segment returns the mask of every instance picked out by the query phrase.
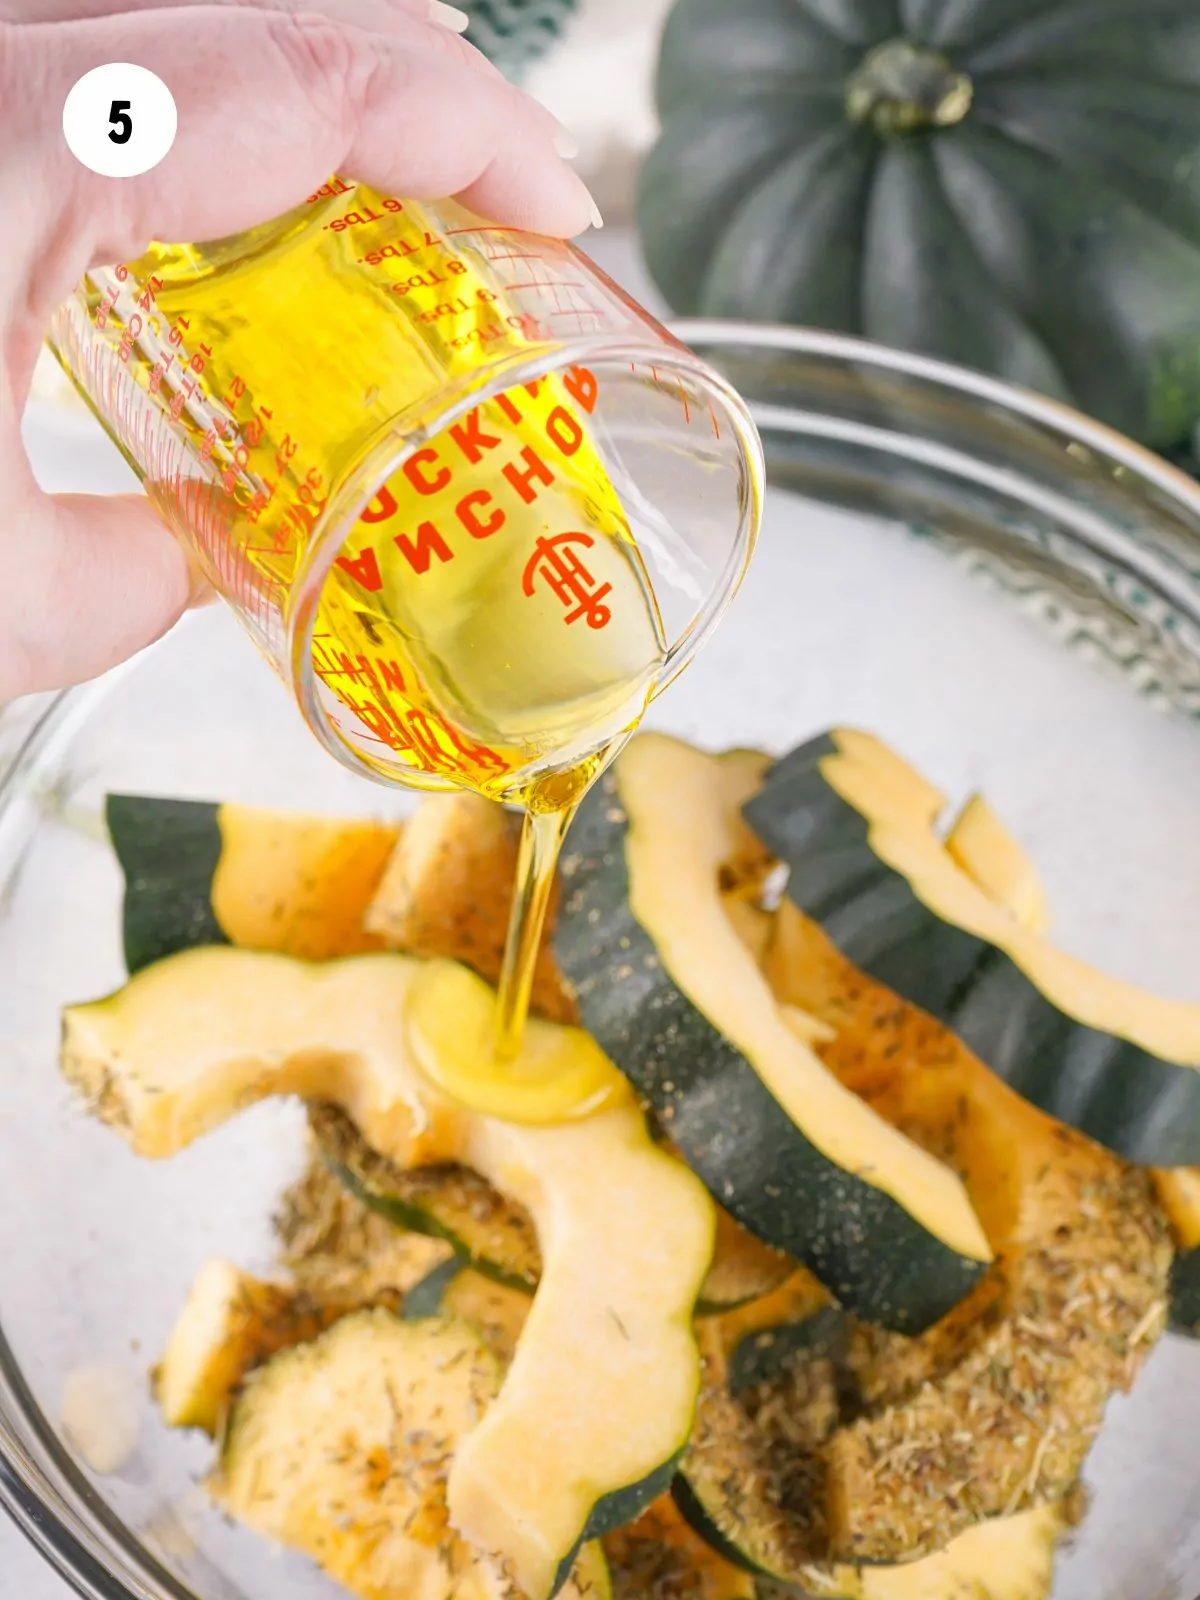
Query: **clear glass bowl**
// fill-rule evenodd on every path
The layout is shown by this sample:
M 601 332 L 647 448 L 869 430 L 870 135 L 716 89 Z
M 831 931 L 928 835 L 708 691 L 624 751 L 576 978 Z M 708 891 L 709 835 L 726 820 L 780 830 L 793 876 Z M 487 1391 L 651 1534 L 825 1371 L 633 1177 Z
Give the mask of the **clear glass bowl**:
M 824 335 L 693 323 L 682 336 L 722 367 L 756 407 L 773 473 L 761 546 L 746 584 L 713 642 L 653 712 L 653 722 L 705 743 L 785 747 L 834 722 L 878 731 L 953 795 L 982 787 L 1031 851 L 1047 882 L 1058 941 L 1102 968 L 1176 997 L 1200 1001 L 1200 488 L 1154 458 L 1061 407 L 953 369 Z M 8 708 L 0 725 L 0 1499 L 62 1572 L 87 1596 L 316 1599 L 337 1592 L 303 1562 L 225 1524 L 196 1490 L 211 1455 L 204 1441 L 158 1424 L 145 1379 L 200 1262 L 220 1253 L 253 1270 L 270 1267 L 272 1202 L 299 1164 L 301 1120 L 296 1106 L 261 1107 L 168 1164 L 141 1163 L 72 1101 L 55 1068 L 60 1006 L 109 991 L 121 981 L 118 872 L 97 828 L 106 789 L 361 813 L 403 812 L 406 797 L 356 781 L 323 755 L 229 616 L 213 607 L 120 673 L 82 691 Z M 1055 1600 L 1190 1600 L 1200 1587 L 1200 1344 L 1168 1336 L 1129 1397 L 1115 1399 L 1088 1468 L 1095 1494 L 1086 1524 L 1060 1560 Z M 88 1467 L 61 1427 L 64 1388 L 81 1367 L 126 1384 L 137 1444 L 117 1472 L 101 1477 Z M 114 468 L 82 421 L 76 460 L 94 451 L 95 485 Z

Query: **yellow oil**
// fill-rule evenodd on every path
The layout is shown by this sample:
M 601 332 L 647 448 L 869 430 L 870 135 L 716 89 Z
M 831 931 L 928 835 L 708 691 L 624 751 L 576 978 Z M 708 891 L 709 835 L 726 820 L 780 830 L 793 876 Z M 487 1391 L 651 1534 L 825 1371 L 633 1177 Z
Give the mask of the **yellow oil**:
M 520 293 L 548 270 L 519 234 L 487 251 L 457 245 L 455 231 L 422 207 L 333 179 L 298 216 L 219 246 L 155 246 L 114 286 L 89 292 L 88 317 L 109 342 L 118 338 L 124 381 L 151 428 L 170 423 L 150 470 L 137 463 L 169 520 L 187 523 L 211 570 L 277 666 L 285 613 L 332 493 L 396 416 L 422 444 L 363 504 L 321 591 L 310 653 L 318 694 L 334 733 L 383 780 L 427 787 L 463 786 L 526 810 L 525 838 L 497 1010 L 496 1059 L 509 1059 L 519 1046 L 534 962 L 562 837 L 583 792 L 639 720 L 662 675 L 667 650 L 658 610 L 622 501 L 593 438 L 600 383 L 583 365 L 474 402 L 470 387 L 483 365 L 546 338 Z M 435 432 L 426 421 L 444 415 L 447 392 L 458 396 L 454 419 Z M 579 287 L 554 287 L 556 306 Z

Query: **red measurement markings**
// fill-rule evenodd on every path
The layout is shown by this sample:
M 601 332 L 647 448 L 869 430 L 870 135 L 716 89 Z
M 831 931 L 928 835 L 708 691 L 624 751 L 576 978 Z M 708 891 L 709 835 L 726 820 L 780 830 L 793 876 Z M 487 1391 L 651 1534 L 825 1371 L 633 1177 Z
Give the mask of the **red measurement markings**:
M 351 655 L 349 651 L 322 644 L 318 653 L 316 639 L 331 639 L 331 635 L 315 636 L 312 654 L 314 669 L 326 682 L 340 677 L 359 685 L 368 685 L 380 697 L 385 699 L 389 693 L 406 693 L 406 681 L 402 666 L 394 657 L 372 656 L 362 653 Z
M 380 203 L 384 209 L 382 213 L 374 210 L 370 206 L 365 204 L 339 217 L 332 218 L 322 225 L 323 229 L 339 233 L 352 228 L 386 220 L 387 213 L 394 215 L 403 211 L 403 203 L 393 198 L 383 198 Z
M 509 770 L 509 763 L 492 749 L 469 739 L 448 720 L 414 705 L 399 710 L 387 699 L 385 689 L 406 693 L 406 683 L 400 663 L 393 658 L 350 653 L 339 648 L 332 633 L 318 633 L 314 635 L 311 656 L 314 672 L 342 705 L 352 712 L 368 733 L 358 734 L 398 752 L 410 752 L 424 769 L 460 772 L 474 769 L 500 773 Z M 369 686 L 379 699 L 363 698 L 354 691 Z
M 149 313 L 155 305 L 157 292 L 163 288 L 163 280 L 155 275 L 151 275 L 146 281 L 142 288 L 142 292 L 137 296 L 137 303 L 143 311 Z
M 101 299 L 93 315 L 92 319 L 96 328 L 103 330 L 106 326 L 109 313 L 116 304 L 120 295 L 120 289 L 110 288 Z M 113 269 L 113 275 L 120 284 L 126 283 L 129 276 L 128 266 L 120 265 Z
M 353 186 L 336 175 L 306 198 L 306 204 L 313 204 L 319 199 L 350 192 Z
M 596 542 L 587 532 L 575 531 L 552 536 L 539 537 L 523 574 L 522 589 L 526 597 L 534 597 L 538 577 L 544 577 L 547 585 L 567 611 L 564 622 L 569 625 L 584 617 L 591 629 L 602 629 L 612 620 L 611 608 L 602 602 L 612 591 L 612 583 L 598 584 L 574 546 L 591 548 Z
M 393 282 L 390 287 L 391 292 L 399 297 L 403 297 L 415 290 L 434 287 L 445 284 L 453 278 L 464 276 L 468 270 L 466 264 L 458 258 L 453 258 L 440 264 L 445 271 L 440 271 L 433 267 L 426 268 L 422 273 L 415 274 L 407 280 Z
M 357 264 L 371 266 L 378 266 L 390 259 L 407 259 L 424 251 L 439 246 L 440 240 L 432 232 L 426 231 L 417 239 L 401 237 L 366 253 L 363 257 L 359 258 Z
M 514 293 L 527 290 L 548 289 L 554 290 L 571 289 L 586 290 L 587 285 L 578 282 L 557 280 L 534 280 L 524 283 L 515 283 L 504 285 L 505 291 Z

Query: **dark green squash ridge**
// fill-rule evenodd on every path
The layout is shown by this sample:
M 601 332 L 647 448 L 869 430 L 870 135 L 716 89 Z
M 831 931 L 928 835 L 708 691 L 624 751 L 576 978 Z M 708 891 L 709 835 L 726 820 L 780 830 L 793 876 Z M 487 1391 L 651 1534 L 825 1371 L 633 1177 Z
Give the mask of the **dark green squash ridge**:
M 745 818 L 766 848 L 788 865 L 787 897 L 820 926 L 845 957 L 876 980 L 952 1029 L 977 1056 L 1027 1100 L 1131 1161 L 1164 1167 L 1200 1165 L 1200 1070 L 1161 1057 L 1129 1039 L 1088 1026 L 1056 1006 L 1004 950 L 939 915 L 919 899 L 905 876 L 879 857 L 871 843 L 871 819 L 837 792 L 822 772 L 822 761 L 843 751 L 837 730 L 808 741 L 772 766 L 763 789 L 744 806 Z
M 223 846 L 216 803 L 110 794 L 105 803 L 106 824 L 124 877 L 123 938 L 126 966 L 130 975 L 171 954 L 197 946 L 230 943 L 211 906 L 212 884 Z
M 308 1124 L 331 1171 L 357 1199 L 401 1229 L 442 1240 L 456 1251 L 456 1266 L 467 1265 L 500 1285 L 531 1295 L 536 1288 L 541 1259 L 531 1218 L 469 1169 L 455 1166 L 429 1166 L 405 1172 L 369 1146 L 347 1113 L 328 1103 L 311 1103 L 308 1108 Z M 445 1287 L 447 1279 L 440 1281 L 439 1294 Z
M 541 1255 L 535 1228 L 527 1212 L 502 1195 L 470 1169 L 459 1166 L 425 1166 L 405 1171 L 372 1148 L 346 1113 L 330 1103 L 316 1102 L 308 1104 L 308 1125 L 327 1167 L 355 1198 L 400 1229 L 441 1240 L 455 1251 L 458 1267 L 468 1267 L 498 1285 L 529 1295 L 535 1293 L 541 1268 Z M 694 1312 L 697 1317 L 724 1314 L 775 1290 L 793 1265 L 784 1259 L 777 1276 L 742 1279 L 742 1293 L 729 1295 L 729 1272 L 723 1273 L 719 1251 Z M 449 1272 L 436 1292 L 441 1293 L 451 1280 Z
M 630 827 L 619 790 L 620 761 L 586 795 L 570 832 L 563 863 L 564 893 L 555 934 L 556 959 L 577 995 L 583 1025 L 637 1089 L 692 1169 L 745 1229 L 809 1267 L 843 1305 L 862 1317 L 900 1331 L 920 1332 L 960 1302 L 987 1267 L 960 1254 L 923 1227 L 894 1197 L 828 1158 L 781 1107 L 752 1066 L 674 983 L 649 935 L 632 912 L 625 844 Z
M 1200 1337 L 1200 1247 L 1177 1255 L 1173 1264 L 1170 1282 L 1170 1310 L 1171 1324 L 1175 1331 L 1194 1337 Z
M 465 1261 L 456 1255 L 433 1268 L 404 1295 L 401 1314 L 403 1320 L 420 1320 L 441 1315 L 446 1288 L 466 1269 Z

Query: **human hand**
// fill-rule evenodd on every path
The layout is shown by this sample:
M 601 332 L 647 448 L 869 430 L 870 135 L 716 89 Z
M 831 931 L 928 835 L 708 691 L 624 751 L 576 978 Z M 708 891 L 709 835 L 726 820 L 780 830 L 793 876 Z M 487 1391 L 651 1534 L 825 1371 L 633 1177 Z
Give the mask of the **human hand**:
M 92 678 L 163 634 L 205 591 L 187 558 L 142 496 L 45 495 L 33 477 L 20 437 L 20 417 L 49 317 L 91 266 L 135 259 L 152 239 L 215 239 L 262 223 L 299 204 L 337 170 L 386 191 L 428 200 L 453 194 L 488 220 L 567 237 L 600 220 L 585 185 L 566 163 L 569 137 L 552 115 L 510 84 L 454 30 L 461 13 L 419 0 L 0 0 L 0 102 L 5 141 L 0 183 L 6 249 L 0 263 L 3 381 L 0 385 L 0 701 Z M 62 133 L 62 106 L 72 85 L 90 68 L 115 60 L 145 65 L 169 86 L 178 108 L 177 140 L 159 165 L 139 178 L 107 179 L 85 169 L 69 152 Z

